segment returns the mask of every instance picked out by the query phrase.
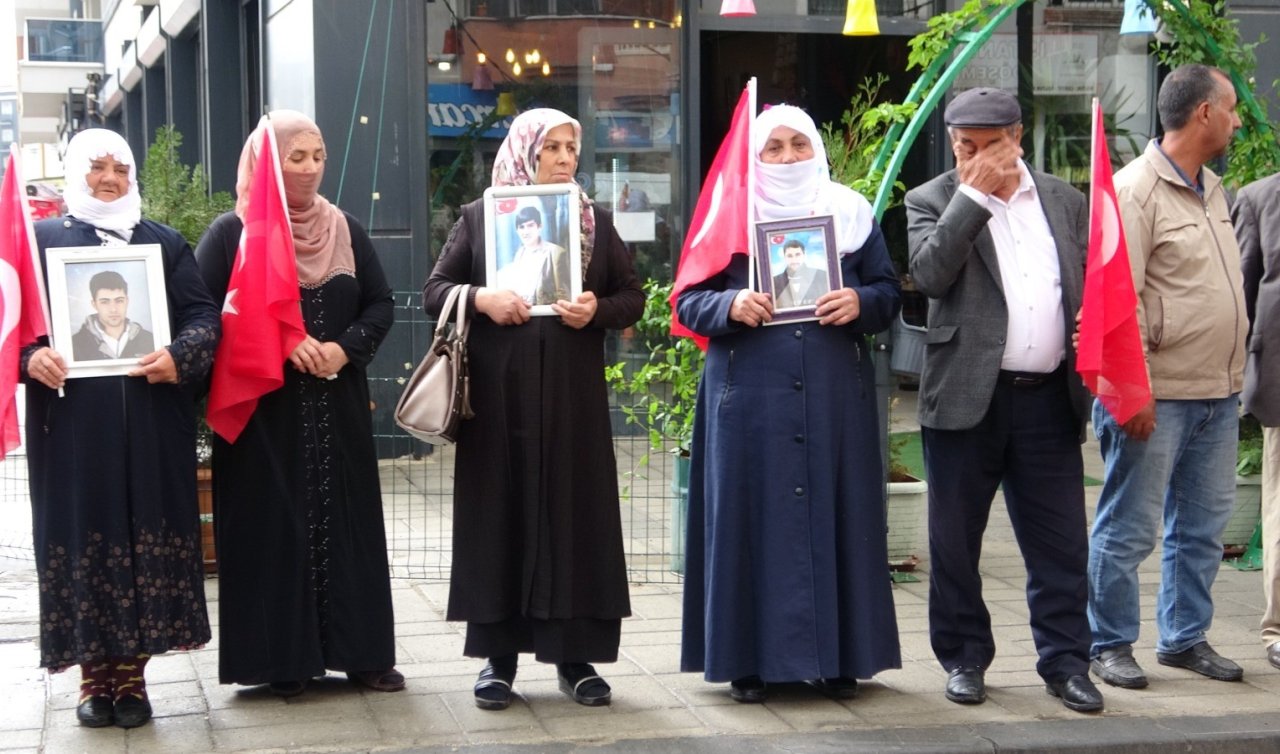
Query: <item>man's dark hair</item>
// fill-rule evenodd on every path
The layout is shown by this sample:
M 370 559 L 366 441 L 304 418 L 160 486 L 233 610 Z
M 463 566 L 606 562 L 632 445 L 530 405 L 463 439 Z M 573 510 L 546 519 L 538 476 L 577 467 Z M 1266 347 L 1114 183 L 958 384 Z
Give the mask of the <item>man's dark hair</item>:
M 782 249 L 784 256 L 788 248 L 798 248 L 804 251 L 806 247 L 801 241 L 793 238 L 784 243 Z
M 1228 76 L 1218 68 L 1199 64 L 1188 64 L 1173 70 L 1164 80 L 1159 90 L 1157 104 L 1160 121 L 1166 131 L 1176 131 L 1187 125 L 1196 109 L 1203 102 L 1216 102 L 1223 94 L 1224 81 L 1230 82 Z
M 126 295 L 128 292 L 128 286 L 125 280 L 118 272 L 111 270 L 96 273 L 90 280 L 89 285 L 91 297 L 96 299 L 97 292 L 104 290 L 122 290 Z
M 531 221 L 535 222 L 540 228 L 542 224 L 542 218 L 541 214 L 537 208 L 532 206 L 525 206 L 518 211 L 515 219 L 516 227 L 519 227 Z

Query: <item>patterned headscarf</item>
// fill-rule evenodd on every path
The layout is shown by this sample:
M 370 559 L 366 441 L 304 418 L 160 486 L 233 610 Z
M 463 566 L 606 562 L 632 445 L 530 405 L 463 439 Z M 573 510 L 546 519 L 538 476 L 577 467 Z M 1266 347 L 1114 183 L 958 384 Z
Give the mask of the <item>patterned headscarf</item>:
M 831 181 L 825 147 L 817 128 L 810 116 L 800 108 L 788 105 L 774 105 L 758 115 L 753 126 L 753 157 L 756 171 L 755 204 L 757 220 L 772 221 L 827 214 L 834 216 L 837 247 L 842 254 L 856 251 L 865 243 L 873 226 L 874 216 L 869 201 L 846 186 Z M 813 159 L 787 164 L 764 163 L 759 157 L 774 130 L 781 126 L 788 127 L 810 138 L 815 153 Z
M 284 184 L 295 249 L 295 259 L 300 285 L 309 288 L 319 287 L 338 274 L 355 275 L 354 255 L 349 227 L 342 211 L 317 192 L 323 174 L 322 170 L 315 174 L 283 173 L 282 178 Z M 261 143 L 261 131 L 269 120 L 274 129 L 282 167 L 296 140 L 306 134 L 319 137 L 323 147 L 323 138 L 317 125 L 303 113 L 290 110 L 275 110 L 264 116 L 243 147 L 237 172 L 237 193 L 236 214 L 243 220 L 249 199 L 249 193 Z
M 131 149 L 123 137 L 112 131 L 104 129 L 87 129 L 76 134 L 69 142 L 64 160 L 66 183 L 63 195 L 69 214 L 97 228 L 122 234 L 128 237 L 141 219 L 141 199 L 138 186 L 136 165 Z M 129 166 L 128 191 L 109 203 L 93 197 L 86 179 L 94 160 L 109 155 L 117 162 Z
M 569 124 L 573 127 L 575 141 L 580 153 L 581 148 L 582 128 L 577 120 L 558 110 L 547 108 L 539 108 L 523 112 L 514 119 L 507 135 L 497 153 L 492 173 L 492 186 L 527 186 L 536 184 L 538 159 L 547 133 L 560 125 Z M 580 253 L 582 266 L 582 274 L 585 279 L 594 246 L 595 232 L 595 219 L 592 203 L 580 187 L 578 193 L 581 205 Z

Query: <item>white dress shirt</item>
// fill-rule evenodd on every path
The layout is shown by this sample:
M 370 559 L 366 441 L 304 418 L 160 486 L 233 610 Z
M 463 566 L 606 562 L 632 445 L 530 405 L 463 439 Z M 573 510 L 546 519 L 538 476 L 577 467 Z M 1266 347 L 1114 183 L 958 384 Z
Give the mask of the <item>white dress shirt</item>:
M 1065 319 L 1062 301 L 1060 265 L 1055 242 L 1031 175 L 1023 162 L 1019 161 L 1020 182 L 1017 188 L 1007 202 L 964 184 L 959 189 L 992 213 L 988 228 L 994 241 L 1008 313 L 1005 348 L 1001 364 L 1003 370 L 1043 373 L 1054 371 L 1065 358 Z

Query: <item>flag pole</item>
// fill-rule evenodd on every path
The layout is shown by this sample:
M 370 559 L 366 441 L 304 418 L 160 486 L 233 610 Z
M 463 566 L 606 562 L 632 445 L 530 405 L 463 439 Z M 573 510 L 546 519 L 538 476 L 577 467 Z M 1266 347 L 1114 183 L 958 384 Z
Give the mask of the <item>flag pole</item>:
M 747 83 L 749 115 L 747 170 L 747 201 L 749 274 L 748 287 L 754 290 L 761 290 L 757 265 L 757 242 L 755 228 L 755 193 L 756 173 L 754 148 L 755 142 L 754 134 L 757 111 L 757 79 L 753 75 Z
M 1093 96 L 1091 107 L 1091 127 L 1090 132 L 1091 136 L 1090 155 L 1091 159 L 1088 204 L 1090 211 L 1090 227 L 1094 221 L 1092 209 L 1095 205 L 1094 200 L 1095 187 L 1093 178 L 1096 167 L 1092 163 L 1096 161 L 1097 151 L 1097 137 L 1099 130 L 1100 109 L 1099 98 Z

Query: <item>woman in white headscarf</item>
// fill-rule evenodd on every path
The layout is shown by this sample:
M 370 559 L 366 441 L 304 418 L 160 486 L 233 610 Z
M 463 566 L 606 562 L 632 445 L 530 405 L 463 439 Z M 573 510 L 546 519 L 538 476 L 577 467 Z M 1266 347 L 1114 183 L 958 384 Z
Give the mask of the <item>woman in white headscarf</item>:
M 220 327 L 218 307 L 207 292 L 187 243 L 175 229 L 141 218 L 135 158 L 123 138 L 109 130 L 84 130 L 71 139 L 64 162 L 68 182 L 64 194 L 70 216 L 36 223 L 36 239 L 42 255 L 56 247 L 159 245 L 162 254 L 164 281 L 149 281 L 128 271 L 141 262 L 83 263 L 94 272 L 111 272 L 84 280 L 113 279 L 114 306 L 128 307 L 110 314 L 111 323 L 97 323 L 103 312 L 86 314 L 86 324 L 106 333 L 120 330 L 113 353 L 70 351 L 71 342 L 51 347 L 45 337 L 23 349 L 21 371 L 27 386 L 26 437 L 36 559 L 40 586 L 41 666 L 56 672 L 79 664 L 82 678 L 77 717 L 83 726 L 137 727 L 151 718 L 145 682 L 145 665 L 152 654 L 201 646 L 210 638 L 203 587 L 203 568 L 195 485 L 195 394 L 210 369 Z M 171 342 L 143 353 L 131 349 L 143 340 L 130 335 L 143 327 L 132 321 L 152 286 L 164 285 Z M 103 364 L 103 358 L 130 364 L 127 375 L 69 378 L 68 365 Z M 67 291 L 72 308 L 80 301 L 89 312 L 90 285 Z
M 830 180 L 822 140 L 807 113 L 785 104 L 765 110 L 753 123 L 757 222 L 831 215 L 842 284 L 816 298 L 815 319 L 767 325 L 775 316 L 775 301 L 751 284 L 747 254 L 733 254 L 725 270 L 678 292 L 677 311 L 682 324 L 710 341 L 698 398 L 691 466 L 683 629 L 682 671 L 702 671 L 709 682 L 731 682 L 730 696 L 743 703 L 764 702 L 769 682 L 807 681 L 829 697 L 852 698 L 859 679 L 901 664 L 887 562 L 884 488 L 874 374 L 867 336 L 886 329 L 899 308 L 900 288 L 883 237 L 865 198 Z
M 581 245 L 567 251 L 580 256 L 583 293 L 574 300 L 558 299 L 551 304 L 557 316 L 531 317 L 531 302 L 486 278 L 484 201 L 465 205 L 423 290 L 427 312 L 438 317 L 450 288 L 470 282 L 467 306 L 473 319 L 469 349 L 473 418 L 461 423 L 455 466 L 453 556 L 447 619 L 468 622 L 464 655 L 489 659 L 475 686 L 475 702 L 482 709 L 504 709 L 510 702 L 519 652 L 532 652 L 539 661 L 556 663 L 560 689 L 585 706 L 609 704 L 611 690 L 590 663 L 616 661 L 622 618 L 630 614 L 622 539 L 616 469 L 603 366 L 604 330 L 628 327 L 640 317 L 644 297 L 610 215 L 576 191 L 573 199 L 581 204 Z M 574 183 L 581 137 L 580 123 L 556 109 L 535 109 L 516 117 L 495 159 L 493 186 Z
M 394 320 L 392 294 L 371 240 L 357 220 L 318 194 L 328 154 L 322 134 L 310 117 L 292 110 L 275 110 L 268 117 L 274 128 L 293 241 L 303 321 L 307 334 L 289 358 L 282 386 L 263 396 L 234 445 L 215 435 L 213 444 L 214 500 L 220 581 L 219 612 L 219 679 L 223 684 L 268 684 L 272 693 L 286 698 L 303 693 L 309 680 L 332 670 L 345 672 L 351 681 L 373 690 L 391 692 L 405 688 L 405 677 L 396 670 L 394 624 L 381 493 L 366 369 Z M 236 210 L 216 219 L 198 245 L 195 256 L 210 291 L 219 301 L 225 298 L 246 214 L 262 133 L 256 129 L 243 147 L 238 168 Z

